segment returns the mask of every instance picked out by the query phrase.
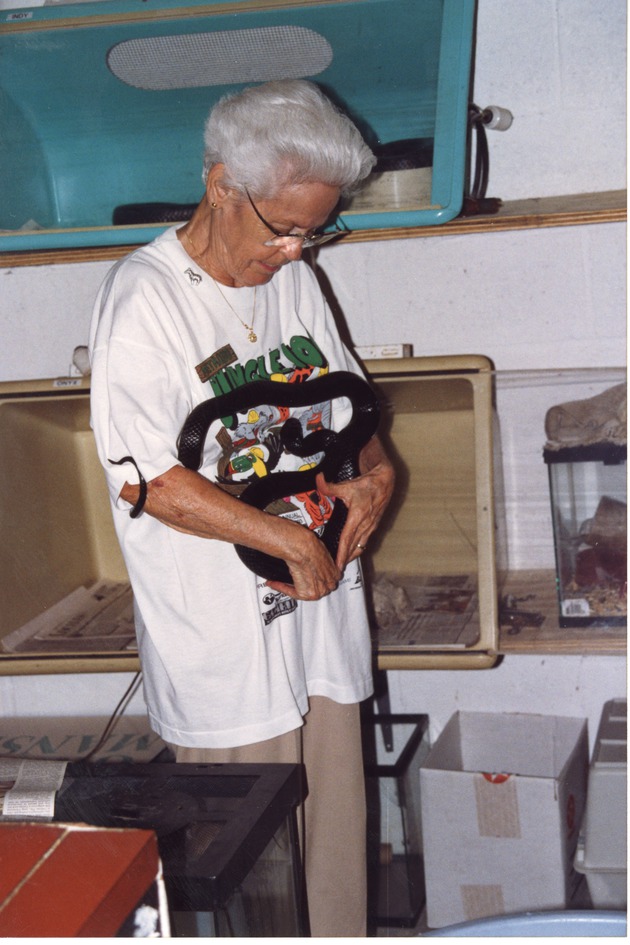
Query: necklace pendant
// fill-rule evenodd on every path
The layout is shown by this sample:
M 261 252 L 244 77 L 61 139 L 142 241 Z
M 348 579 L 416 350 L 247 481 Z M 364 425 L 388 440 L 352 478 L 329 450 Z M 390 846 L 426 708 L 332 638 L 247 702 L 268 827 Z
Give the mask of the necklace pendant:
M 257 340 L 257 336 L 255 332 L 254 332 L 252 328 L 250 328 L 248 334 L 248 339 L 251 343 L 255 343 Z

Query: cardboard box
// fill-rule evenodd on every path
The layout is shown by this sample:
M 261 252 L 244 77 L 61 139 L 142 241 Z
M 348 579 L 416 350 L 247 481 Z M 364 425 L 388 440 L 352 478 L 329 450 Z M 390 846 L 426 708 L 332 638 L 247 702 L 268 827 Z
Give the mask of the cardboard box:
M 451 718 L 420 768 L 421 801 L 428 927 L 436 928 L 489 916 L 533 910 L 562 909 L 571 903 L 582 877 L 572 869 L 579 826 L 585 806 L 588 765 L 587 723 L 585 719 L 531 715 L 458 712 Z

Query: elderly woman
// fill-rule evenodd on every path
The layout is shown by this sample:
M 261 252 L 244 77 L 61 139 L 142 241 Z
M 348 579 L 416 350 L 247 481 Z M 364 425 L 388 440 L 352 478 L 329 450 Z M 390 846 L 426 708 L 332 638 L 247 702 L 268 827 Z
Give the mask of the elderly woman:
M 250 88 L 221 100 L 211 112 L 205 131 L 204 196 L 188 224 L 172 228 L 113 267 L 99 293 L 90 337 L 93 423 L 101 461 L 105 467 L 117 531 L 133 587 L 145 697 L 152 726 L 173 747 L 178 761 L 304 763 L 308 785 L 303 840 L 312 935 L 365 935 L 365 816 L 358 704 L 372 693 L 370 642 L 358 559 L 378 525 L 393 488 L 392 468 L 376 436 L 361 449 L 358 477 L 335 485 L 318 475 L 316 491 L 285 498 L 286 514 L 270 514 L 242 503 L 237 496 L 245 481 L 318 462 L 290 455 L 281 445 L 280 429 L 290 413 L 298 416 L 304 430 L 342 428 L 348 417 L 344 399 L 295 408 L 257 403 L 210 426 L 199 472 L 178 462 L 178 435 L 192 408 L 211 398 L 258 379 L 307 384 L 330 372 L 359 370 L 342 344 L 311 269 L 299 260 L 305 248 L 321 243 L 341 196 L 352 191 L 370 171 L 375 159 L 354 126 L 312 83 L 287 80 Z M 242 545 L 286 561 L 292 581 L 266 581 L 245 568 L 233 546 Z M 328 519 L 337 500 L 349 510 L 335 559 L 316 533 Z

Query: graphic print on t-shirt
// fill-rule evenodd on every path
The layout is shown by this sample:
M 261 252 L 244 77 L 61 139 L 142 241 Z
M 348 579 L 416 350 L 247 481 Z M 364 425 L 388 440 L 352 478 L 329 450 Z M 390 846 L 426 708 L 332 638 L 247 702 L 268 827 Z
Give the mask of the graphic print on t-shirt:
M 299 421 L 303 438 L 318 430 L 331 428 L 332 410 L 330 401 L 292 409 L 271 404 L 252 404 L 244 411 L 222 418 L 222 426 L 216 438 L 221 448 L 217 471 L 217 484 L 237 495 L 252 481 L 279 472 L 305 471 L 318 465 L 324 455 L 297 456 L 283 448 L 280 432 L 289 415 Z M 304 383 L 329 373 L 327 359 L 311 337 L 295 336 L 267 354 L 243 362 L 226 363 L 227 358 L 208 358 L 204 363 L 217 365 L 208 378 L 216 397 L 256 380 L 269 380 L 282 384 Z M 313 489 L 291 496 L 281 496 L 266 510 L 273 514 L 282 515 L 320 533 L 333 512 L 334 502 Z

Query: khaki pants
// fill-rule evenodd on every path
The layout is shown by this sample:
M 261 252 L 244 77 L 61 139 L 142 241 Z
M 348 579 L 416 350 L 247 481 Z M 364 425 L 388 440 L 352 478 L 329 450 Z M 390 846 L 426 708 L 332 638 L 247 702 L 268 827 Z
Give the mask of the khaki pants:
M 177 762 L 226 763 L 301 763 L 305 766 L 308 789 L 308 796 L 301 812 L 303 820 L 303 850 L 311 933 L 313 937 L 362 937 L 366 935 L 366 834 L 365 786 L 361 742 L 359 705 L 340 705 L 324 697 L 311 697 L 309 710 L 302 728 L 263 742 L 231 749 L 199 749 L 174 746 Z

